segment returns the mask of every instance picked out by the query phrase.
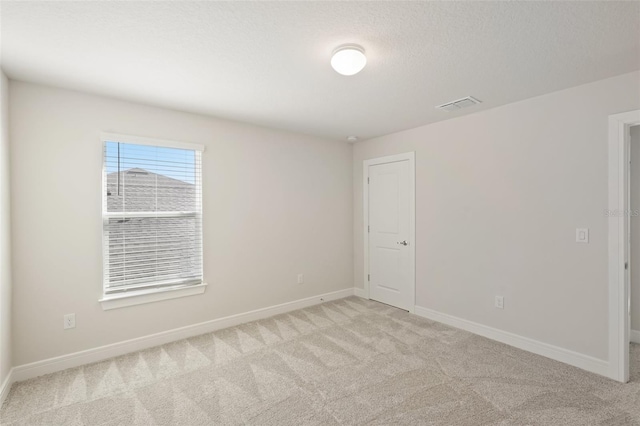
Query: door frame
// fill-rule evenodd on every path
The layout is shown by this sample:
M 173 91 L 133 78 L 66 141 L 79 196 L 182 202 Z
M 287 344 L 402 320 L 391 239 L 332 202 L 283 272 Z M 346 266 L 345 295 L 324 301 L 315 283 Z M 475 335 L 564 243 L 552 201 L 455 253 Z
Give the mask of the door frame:
M 608 169 L 609 180 L 608 191 L 608 210 L 606 215 L 608 219 L 609 291 L 609 377 L 623 383 L 629 381 L 630 295 L 630 264 L 629 260 L 630 246 L 630 127 L 640 124 L 640 110 L 636 110 L 609 116 Z
M 363 229 L 364 241 L 364 294 L 365 298 L 370 299 L 369 264 L 369 194 L 368 186 L 369 178 L 369 167 L 376 165 L 385 164 L 409 160 L 409 204 L 410 202 L 409 211 L 410 216 L 409 223 L 409 236 L 410 242 L 409 247 L 411 294 L 411 300 L 409 312 L 415 313 L 415 296 L 416 291 L 415 280 L 415 250 L 416 246 L 415 227 L 415 151 L 365 160 L 363 162 L 363 219 L 364 225 Z

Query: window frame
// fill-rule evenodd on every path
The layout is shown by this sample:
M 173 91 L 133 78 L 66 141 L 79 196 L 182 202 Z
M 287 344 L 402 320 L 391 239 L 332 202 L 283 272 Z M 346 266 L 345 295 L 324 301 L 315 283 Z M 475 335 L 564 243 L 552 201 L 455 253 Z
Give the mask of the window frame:
M 99 300 L 103 309 L 107 310 L 170 299 L 200 294 L 205 292 L 207 285 L 202 270 L 202 281 L 197 284 L 187 284 L 178 282 L 174 285 L 165 284 L 155 288 L 152 283 L 143 284 L 140 290 L 130 290 L 107 293 L 107 275 L 109 263 L 109 254 L 105 249 L 105 242 L 104 221 L 114 217 L 175 217 L 194 216 L 200 220 L 200 246 L 202 263 L 204 261 L 202 220 L 203 222 L 202 201 L 202 155 L 205 150 L 204 145 L 160 139 L 111 133 L 101 133 L 100 137 L 102 150 L 102 174 L 100 191 L 101 197 L 101 252 L 103 268 L 102 272 L 101 291 L 102 296 Z M 197 200 L 199 211 L 183 211 L 153 212 L 153 216 L 151 216 L 151 212 L 125 212 L 111 213 L 107 211 L 107 200 L 106 195 L 107 182 L 106 163 L 105 158 L 106 146 L 108 142 L 191 150 L 196 151 L 196 155 L 200 154 L 200 193 Z

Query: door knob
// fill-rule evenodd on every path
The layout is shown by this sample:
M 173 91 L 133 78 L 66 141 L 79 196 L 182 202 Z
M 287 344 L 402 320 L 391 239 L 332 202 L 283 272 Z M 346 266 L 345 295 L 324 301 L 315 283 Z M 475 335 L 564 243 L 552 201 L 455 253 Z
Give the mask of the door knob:
M 405 246 L 409 245 L 408 244 L 406 240 L 404 240 L 400 242 L 397 242 L 397 244 Z

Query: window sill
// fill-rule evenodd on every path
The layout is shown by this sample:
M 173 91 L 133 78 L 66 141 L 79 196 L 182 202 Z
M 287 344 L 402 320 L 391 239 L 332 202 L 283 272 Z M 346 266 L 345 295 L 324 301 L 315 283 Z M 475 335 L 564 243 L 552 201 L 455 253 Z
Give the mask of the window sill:
M 103 310 L 108 310 L 149 303 L 170 299 L 185 297 L 204 293 L 207 285 L 206 283 L 181 287 L 147 290 L 143 292 L 134 292 L 117 295 L 106 296 L 99 300 L 102 306 Z

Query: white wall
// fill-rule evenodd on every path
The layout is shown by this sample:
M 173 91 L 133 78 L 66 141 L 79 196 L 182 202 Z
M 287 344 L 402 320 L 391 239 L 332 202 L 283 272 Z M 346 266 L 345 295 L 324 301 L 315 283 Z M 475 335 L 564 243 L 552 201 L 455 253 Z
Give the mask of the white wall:
M 352 287 L 352 155 L 348 144 L 67 91 L 11 81 L 12 196 L 14 264 L 14 366 L 311 296 Z M 203 156 L 204 194 L 204 274 L 209 285 L 206 294 L 103 312 L 98 300 L 101 295 L 101 144 L 98 136 L 104 131 L 184 141 L 207 145 Z M 77 329 L 63 330 L 63 314 L 77 313 Z M 297 273 L 305 274 L 305 284 L 296 285 Z
M 631 263 L 631 330 L 640 331 L 640 126 L 635 126 L 631 128 L 631 171 L 630 175 L 631 185 L 631 216 L 630 220 L 631 224 L 631 251 L 630 255 Z
M 9 97 L 9 83 L 4 73 L 0 69 L 0 386 L 4 381 L 12 366 L 11 329 L 11 294 L 12 290 L 11 257 L 10 196 L 10 158 L 9 135 L 9 107 L 8 103 Z
M 636 72 L 561 91 L 493 109 L 357 143 L 353 153 L 355 285 L 363 288 L 362 207 L 362 160 L 409 151 L 416 151 L 416 265 L 417 305 L 605 360 L 608 356 L 607 218 L 607 157 L 608 115 L 640 108 L 640 74 Z M 590 244 L 575 244 L 575 230 L 579 227 L 590 227 Z M 494 309 L 494 295 L 504 295 L 504 310 Z

